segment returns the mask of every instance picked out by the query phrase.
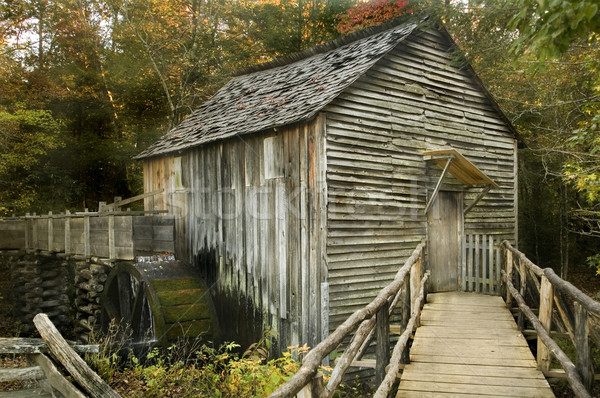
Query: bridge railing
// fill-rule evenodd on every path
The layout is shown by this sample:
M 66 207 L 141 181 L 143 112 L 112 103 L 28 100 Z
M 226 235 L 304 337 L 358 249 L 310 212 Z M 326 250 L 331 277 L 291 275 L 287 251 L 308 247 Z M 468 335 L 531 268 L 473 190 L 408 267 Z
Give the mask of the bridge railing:
M 512 307 L 513 298 L 519 309 L 517 321 L 520 330 L 524 331 L 526 317 L 537 334 L 537 355 L 536 359 L 539 369 L 547 375 L 556 376 L 560 373 L 551 370 L 552 357 L 556 358 L 564 369 L 564 374 L 577 397 L 590 397 L 594 379 L 594 362 L 591 351 L 592 340 L 596 340 L 596 346 L 600 341 L 598 334 L 600 311 L 600 303 L 595 301 L 568 282 L 557 276 L 551 268 L 542 269 L 529 260 L 523 253 L 512 247 L 508 241 L 504 241 L 502 245 L 505 257 L 506 270 L 502 270 L 503 280 L 506 286 L 505 292 L 507 306 Z M 553 339 L 557 332 L 552 329 L 553 324 L 565 330 L 574 346 L 576 355 L 575 365 Z M 537 316 L 530 306 L 538 305 Z
M 33 251 L 54 252 L 88 257 L 92 256 L 111 259 L 133 260 L 137 253 L 165 252 L 174 253 L 175 219 L 173 215 L 165 215 L 166 211 L 159 210 L 141 211 L 121 211 L 121 206 L 158 194 L 163 191 L 155 191 L 127 199 L 116 198 L 113 204 L 100 203 L 99 211 L 95 212 L 86 211 L 72 213 L 67 211 L 56 214 L 52 212 L 40 215 L 30 214 L 20 217 L 0 218 L 0 249 L 21 249 Z
M 138 252 L 173 252 L 175 220 L 173 216 L 160 215 L 162 212 L 90 212 L 85 212 L 53 214 L 52 212 L 44 215 L 27 215 L 23 217 L 5 219 L 0 222 L 0 249 L 22 249 L 35 251 L 65 253 L 69 255 L 92 256 L 111 259 L 133 260 Z
M 366 306 L 355 312 L 322 342 L 308 352 L 299 370 L 292 378 L 273 393 L 270 397 L 289 397 L 294 396 L 307 387 L 313 385 L 313 380 L 324 358 L 337 348 L 345 337 L 354 333 L 342 356 L 337 360 L 329 381 L 323 391 L 318 392 L 319 397 L 331 398 L 347 370 L 355 359 L 360 357 L 368 346 L 373 335 L 376 335 L 376 380 L 379 385 L 374 397 L 382 398 L 387 396 L 397 376 L 402 356 L 406 349 L 409 338 L 418 325 L 422 305 L 425 299 L 426 285 L 430 272 L 423 272 L 423 252 L 425 245 L 425 239 L 416 248 L 397 273 L 393 281 L 379 292 L 376 298 Z M 400 302 L 403 313 L 400 330 L 401 334 L 392 352 L 391 359 L 389 353 L 390 315 Z

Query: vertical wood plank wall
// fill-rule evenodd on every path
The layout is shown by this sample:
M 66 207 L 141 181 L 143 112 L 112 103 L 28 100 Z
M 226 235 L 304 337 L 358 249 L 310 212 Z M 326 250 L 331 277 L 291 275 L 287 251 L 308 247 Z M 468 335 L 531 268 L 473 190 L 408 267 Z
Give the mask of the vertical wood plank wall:
M 192 262 L 201 270 L 211 286 L 224 338 L 248 344 L 259 340 L 261 327 L 270 327 L 278 336 L 282 351 L 290 344 L 314 344 L 322 338 L 321 284 L 326 278 L 324 243 L 326 191 L 323 160 L 324 119 L 321 115 L 313 123 L 286 127 L 274 132 L 241 137 L 191 150 L 179 158 L 163 158 L 145 161 L 145 191 L 165 188 L 165 194 L 151 205 L 170 210 L 179 215 L 178 240 L 185 242 L 178 250 L 178 256 Z
M 444 147 L 454 147 L 501 186 L 493 189 L 464 217 L 464 233 L 495 234 L 496 239 L 513 239 L 515 234 L 514 169 L 514 137 L 469 73 L 456 65 L 448 43 L 438 31 L 431 30 L 404 41 L 327 107 L 327 148 L 328 224 L 327 251 L 329 270 L 330 308 L 330 330 L 334 329 L 355 310 L 367 304 L 381 288 L 391 281 L 398 268 L 426 233 L 425 204 L 441 173 L 441 168 L 423 161 L 423 151 Z M 442 189 L 463 191 L 465 208 L 483 188 L 468 187 L 448 176 Z

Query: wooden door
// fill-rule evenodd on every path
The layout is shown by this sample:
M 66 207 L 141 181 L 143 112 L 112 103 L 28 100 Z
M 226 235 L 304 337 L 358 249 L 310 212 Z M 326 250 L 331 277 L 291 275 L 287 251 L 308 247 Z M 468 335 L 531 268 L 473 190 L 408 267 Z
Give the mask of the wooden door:
M 463 225 L 462 208 L 462 193 L 440 191 L 428 214 L 428 245 L 430 277 L 430 291 L 434 292 L 459 290 L 459 284 L 460 244 Z

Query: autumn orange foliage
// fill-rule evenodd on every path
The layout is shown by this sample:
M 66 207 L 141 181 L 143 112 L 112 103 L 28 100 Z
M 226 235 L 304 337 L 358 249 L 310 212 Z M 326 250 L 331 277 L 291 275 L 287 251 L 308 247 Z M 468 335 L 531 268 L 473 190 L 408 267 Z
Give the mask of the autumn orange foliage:
M 412 12 L 408 5 L 408 1 L 402 0 L 373 0 L 371 1 L 357 4 L 349 9 L 346 13 L 340 15 L 340 21 L 337 28 L 340 33 L 345 34 L 371 26 L 375 26 L 394 18 Z

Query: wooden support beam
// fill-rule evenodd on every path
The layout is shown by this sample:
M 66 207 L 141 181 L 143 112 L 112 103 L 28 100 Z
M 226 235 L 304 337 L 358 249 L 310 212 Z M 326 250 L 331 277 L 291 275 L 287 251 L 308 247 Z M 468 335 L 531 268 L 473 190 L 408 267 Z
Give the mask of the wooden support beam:
M 377 343 L 376 348 L 376 384 L 379 385 L 383 380 L 385 376 L 385 367 L 389 364 L 390 356 L 389 324 L 389 314 L 387 306 L 382 306 L 376 315 L 376 339 Z
M 116 259 L 115 238 L 115 218 L 114 214 L 109 214 L 108 217 L 108 225 L 107 229 L 108 237 L 108 243 L 109 259 L 112 260 Z
M 505 249 L 506 267 L 506 272 L 507 280 L 512 283 L 513 273 L 513 253 L 507 248 Z M 508 288 L 506 291 L 506 304 L 509 309 L 511 308 L 511 300 L 512 300 L 510 291 Z
M 72 253 L 71 242 L 71 219 L 69 216 L 71 211 L 67 210 L 65 211 L 64 228 L 65 254 L 68 254 L 67 255 Z
M 147 198 L 152 197 L 156 195 L 164 192 L 164 189 L 160 189 L 142 194 L 123 200 L 116 200 L 120 197 L 115 197 L 115 203 L 105 205 L 101 211 L 113 211 L 118 208 L 137 201 Z
M 431 206 L 435 200 L 438 194 L 441 187 L 442 182 L 446 175 L 453 159 L 454 158 L 450 157 L 447 160 L 446 164 L 438 181 L 430 199 L 426 206 L 424 213 L 427 214 Z
M 463 215 L 465 215 L 476 206 L 479 201 L 491 190 L 492 186 L 493 185 L 487 185 L 478 195 L 468 206 L 463 212 Z
M 90 220 L 89 216 L 84 216 L 84 238 L 83 236 L 84 244 L 84 253 L 83 253 L 86 258 L 90 257 L 91 253 L 90 238 Z M 86 211 L 87 213 L 87 208 Z
M 589 332 L 588 311 L 577 301 L 573 303 L 574 307 L 575 328 L 574 332 L 575 336 L 576 362 L 576 367 L 584 385 L 589 392 L 591 392 L 594 378 L 593 359 L 589 342 Z
M 525 263 L 523 261 L 519 261 L 519 275 L 520 287 L 519 292 L 521 297 L 525 297 L 525 293 L 527 285 L 527 271 L 525 267 Z M 520 311 L 518 315 L 518 327 L 520 331 L 524 330 L 524 318 L 523 311 Z
M 54 251 L 52 250 L 54 242 L 53 243 L 54 238 L 53 225 L 52 215 L 52 211 L 48 211 L 47 226 L 48 236 L 47 238 L 48 248 L 47 248 L 49 252 L 50 252 Z
M 91 397 L 98 398 L 118 398 L 121 396 L 116 392 L 95 373 L 67 343 L 49 319 L 46 314 L 38 314 L 34 317 L 33 321 L 40 335 L 46 342 L 50 351 L 53 355 L 65 368 L 73 377 L 87 392 Z
M 45 378 L 44 372 L 42 370 L 39 366 L 30 366 L 32 367 L 18 368 L 0 368 L 0 383 L 5 382 L 24 381 L 39 380 Z
M 540 296 L 539 317 L 540 323 L 549 334 L 551 331 L 551 325 L 553 308 L 554 290 L 553 286 L 545 276 L 543 276 L 541 281 L 540 292 Z M 548 349 L 541 339 L 537 339 L 537 359 L 538 368 L 542 371 L 549 371 L 552 359 L 550 351 Z
M 28 355 L 28 361 L 36 364 L 40 367 L 49 383 L 51 387 L 61 393 L 63 397 L 70 398 L 84 398 L 87 396 L 80 391 L 62 375 L 50 358 L 42 354 L 35 354 L 31 355 Z

